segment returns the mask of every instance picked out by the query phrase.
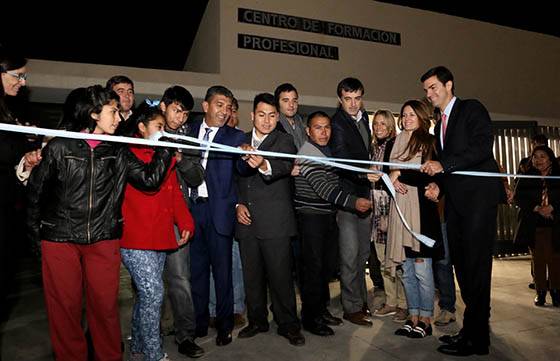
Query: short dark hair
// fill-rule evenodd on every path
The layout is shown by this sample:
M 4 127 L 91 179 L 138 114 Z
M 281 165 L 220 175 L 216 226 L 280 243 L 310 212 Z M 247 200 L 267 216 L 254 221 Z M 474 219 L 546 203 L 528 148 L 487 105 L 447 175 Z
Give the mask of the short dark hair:
M 340 98 L 342 95 L 342 91 L 351 92 L 353 92 L 361 90 L 363 96 L 364 92 L 365 93 L 363 85 L 359 79 L 351 77 L 347 77 L 340 81 L 337 87 L 337 94 Z
M 532 136 L 531 141 L 534 143 L 541 145 L 548 145 L 548 138 L 546 135 L 542 134 L 536 134 Z
M 277 106 L 275 102 L 274 96 L 270 93 L 260 93 L 255 96 L 253 104 L 253 111 L 255 111 L 259 103 L 263 103 L 268 104 L 274 106 L 277 110 Z
M 307 127 L 310 127 L 312 123 L 313 120 L 318 117 L 323 117 L 329 119 L 330 122 L 331 120 L 331 118 L 325 112 L 321 111 L 316 111 L 310 114 L 309 115 L 307 119 Z
M 448 81 L 452 81 L 452 94 L 455 94 L 454 79 L 452 72 L 444 66 L 437 66 L 430 69 L 425 73 L 421 76 L 420 80 L 422 83 L 429 78 L 435 75 L 441 83 L 445 85 Z
M 72 131 L 80 131 L 84 129 L 80 127 L 77 121 L 77 104 L 84 101 L 86 94 L 86 87 L 79 87 L 69 92 L 64 102 L 63 107 L 63 113 L 58 128 L 64 129 Z
M 107 81 L 106 86 L 107 89 L 112 90 L 115 85 L 122 83 L 126 84 L 130 84 L 134 90 L 134 84 L 132 80 L 126 76 L 122 75 L 117 75 L 112 77 Z
M 216 85 L 209 88 L 208 89 L 205 96 L 204 101 L 209 102 L 210 102 L 212 98 L 216 95 L 222 95 L 232 100 L 233 100 L 234 96 L 232 92 L 227 88 L 223 86 L 219 85 Z
M 234 107 L 237 111 L 239 108 L 239 106 L 238 101 L 234 96 L 232 99 L 232 107 Z
M 276 104 L 277 108 L 279 107 L 280 95 L 281 93 L 294 91 L 298 97 L 298 93 L 297 89 L 290 83 L 283 83 L 276 88 L 274 92 L 274 97 Z
M 81 130 L 87 129 L 91 132 L 96 128 L 97 121 L 90 116 L 94 113 L 99 114 L 102 110 L 103 106 L 109 104 L 112 100 L 116 101 L 117 105 L 119 104 L 120 98 L 115 92 L 100 85 L 93 85 L 85 89 L 84 96 L 76 102 L 76 108 L 75 112 L 77 128 Z
M 173 103 L 177 103 L 182 106 L 185 110 L 189 111 L 193 109 L 194 105 L 194 100 L 190 92 L 185 88 L 181 86 L 176 85 L 170 87 L 166 89 L 162 97 L 161 101 L 167 106 Z

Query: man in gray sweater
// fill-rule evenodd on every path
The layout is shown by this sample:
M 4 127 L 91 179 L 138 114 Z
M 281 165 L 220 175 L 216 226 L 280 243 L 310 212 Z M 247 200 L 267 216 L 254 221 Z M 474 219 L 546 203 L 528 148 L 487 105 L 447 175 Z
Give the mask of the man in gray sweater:
M 330 298 L 328 282 L 333 272 L 332 267 L 338 261 L 329 259 L 329 255 L 337 254 L 329 251 L 338 246 L 338 229 L 336 219 L 336 208 L 364 212 L 371 208 L 371 201 L 365 198 L 359 198 L 345 191 L 340 187 L 335 168 L 315 161 L 307 160 L 298 160 L 299 174 L 295 180 L 295 206 L 297 213 L 298 226 L 302 244 L 303 271 L 302 294 L 302 320 L 303 328 L 316 335 L 325 336 L 335 334 L 329 326 L 341 325 L 341 319 L 331 315 L 326 306 Z M 326 113 L 318 111 L 309 115 L 306 130 L 309 140 L 304 143 L 297 154 L 302 155 L 322 157 L 332 156 L 327 145 L 331 135 L 331 120 Z

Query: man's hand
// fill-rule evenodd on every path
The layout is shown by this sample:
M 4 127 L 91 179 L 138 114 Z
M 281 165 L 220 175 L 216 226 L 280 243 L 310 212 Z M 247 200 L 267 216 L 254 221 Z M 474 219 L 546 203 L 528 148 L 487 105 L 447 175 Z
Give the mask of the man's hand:
M 421 166 L 420 171 L 424 173 L 427 173 L 428 175 L 433 176 L 436 174 L 443 172 L 443 168 L 440 162 L 436 161 L 427 161 Z
M 358 198 L 355 203 L 355 209 L 359 212 L 365 212 L 372 208 L 372 203 L 369 199 L 363 198 Z
M 438 202 L 438 198 L 440 191 L 440 190 L 436 183 L 433 182 L 428 184 L 425 188 L 425 194 L 424 192 L 425 197 L 432 201 L 437 202 Z
M 262 156 L 254 155 L 249 155 L 247 161 L 250 167 L 255 168 L 259 168 L 263 171 L 267 171 L 268 169 L 267 163 L 265 162 L 263 157 Z
M 42 158 L 41 155 L 41 149 L 38 149 L 33 151 L 27 152 L 24 156 L 24 171 L 29 171 L 38 164 L 39 164 Z
M 178 245 L 181 246 L 187 243 L 190 237 L 190 232 L 187 230 L 183 230 L 181 233 L 181 237 L 177 242 Z
M 291 172 L 291 176 L 299 176 L 300 174 L 301 166 L 297 164 L 294 164 L 294 165 Z
M 238 222 L 244 225 L 251 225 L 252 222 L 250 213 L 247 207 L 243 204 L 239 204 L 236 209 L 236 214 Z

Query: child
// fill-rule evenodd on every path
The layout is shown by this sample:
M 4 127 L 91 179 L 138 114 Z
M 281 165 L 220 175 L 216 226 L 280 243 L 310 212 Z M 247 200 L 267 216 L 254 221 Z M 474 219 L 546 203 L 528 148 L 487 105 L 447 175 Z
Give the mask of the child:
M 133 309 L 131 325 L 132 329 L 131 354 L 143 354 L 145 361 L 165 360 L 160 338 L 160 316 L 164 289 L 162 275 L 168 250 L 175 250 L 187 242 L 194 230 L 194 224 L 179 186 L 175 166 L 175 159 L 173 159 L 171 166 L 159 191 L 147 193 L 137 189 L 131 185 L 127 186 L 123 205 L 124 227 L 121 243 L 121 255 L 123 263 L 130 273 L 137 290 L 137 297 Z M 135 110 L 131 120 L 137 124 L 138 136 L 148 140 L 154 133 L 162 130 L 165 122 L 163 113 L 158 106 L 153 103 L 144 102 Z M 154 157 L 154 149 L 146 146 L 131 146 L 131 150 L 141 161 L 148 162 Z M 173 225 L 178 227 L 181 236 L 176 239 Z
M 156 190 L 164 180 L 172 155 L 169 149 L 158 148 L 151 162 L 147 164 L 137 159 L 125 145 L 101 141 L 54 138 L 43 149 L 41 163 L 32 171 L 28 186 L 28 225 L 31 241 L 41 242 L 43 283 L 52 345 L 56 360 L 88 360 L 86 341 L 81 327 L 82 299 L 85 290 L 87 320 L 93 341 L 97 359 L 108 360 L 122 360 L 118 295 L 120 260 L 119 241 L 122 231 L 122 220 L 121 210 L 125 187 L 127 180 L 141 190 Z M 113 134 L 120 120 L 118 112 L 119 98 L 117 94 L 98 85 L 87 87 L 76 104 L 74 129 L 96 134 Z

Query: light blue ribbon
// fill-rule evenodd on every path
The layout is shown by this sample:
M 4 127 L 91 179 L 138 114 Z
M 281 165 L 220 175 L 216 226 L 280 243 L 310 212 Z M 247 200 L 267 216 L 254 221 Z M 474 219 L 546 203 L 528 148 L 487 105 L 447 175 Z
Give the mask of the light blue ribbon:
M 392 183 L 387 174 L 383 172 L 349 165 L 344 163 L 351 163 L 395 167 L 401 169 L 405 168 L 419 170 L 420 164 L 411 164 L 358 160 L 338 158 L 309 156 L 257 150 L 253 151 L 247 151 L 234 147 L 202 140 L 192 137 L 165 132 L 154 135 L 149 140 L 145 139 L 110 135 L 106 135 L 67 131 L 0 123 L 0 130 L 28 134 L 41 135 L 51 137 L 60 137 L 73 139 L 94 140 L 152 146 L 162 146 L 174 148 L 190 149 L 247 155 L 251 154 L 268 157 L 295 159 L 305 159 L 345 170 L 367 173 L 381 174 L 381 177 L 394 200 L 396 193 Z M 454 171 L 451 175 L 458 175 L 488 177 L 535 178 L 560 179 L 560 176 L 519 175 L 504 173 L 469 171 Z M 395 201 L 398 215 L 408 232 L 421 242 L 430 247 L 436 244 L 434 240 L 412 230 Z M 197 146 L 158 140 L 164 136 L 170 138 L 200 144 Z

